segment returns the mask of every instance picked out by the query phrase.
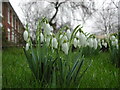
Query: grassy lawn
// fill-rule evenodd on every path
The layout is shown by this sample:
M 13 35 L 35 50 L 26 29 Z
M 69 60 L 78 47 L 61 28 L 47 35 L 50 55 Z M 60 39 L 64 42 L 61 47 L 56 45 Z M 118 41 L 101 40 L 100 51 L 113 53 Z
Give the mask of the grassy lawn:
M 3 88 L 21 88 L 19 87 L 26 88 L 36 88 L 40 87 L 40 86 L 35 79 L 35 78 L 30 70 L 28 65 L 27 62 L 26 58 L 22 49 L 20 48 L 6 48 L 8 49 L 4 49 L 2 53 L 2 81 L 3 79 L 2 84 Z M 91 66 L 85 74 L 83 78 L 81 79 L 80 84 L 80 88 L 118 88 L 118 87 L 120 88 L 118 76 L 119 77 L 118 73 L 120 69 L 115 67 L 110 61 L 109 58 L 109 53 L 107 52 L 102 52 L 97 55 L 93 56 L 92 56 L 87 57 L 87 60 L 91 59 L 91 57 L 92 57 L 93 61 Z

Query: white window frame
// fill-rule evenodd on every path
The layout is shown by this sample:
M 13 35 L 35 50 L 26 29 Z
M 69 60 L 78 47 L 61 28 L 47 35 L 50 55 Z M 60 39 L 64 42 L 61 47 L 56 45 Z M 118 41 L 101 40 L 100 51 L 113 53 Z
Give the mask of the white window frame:
M 8 6 L 8 22 L 10 25 L 10 8 Z

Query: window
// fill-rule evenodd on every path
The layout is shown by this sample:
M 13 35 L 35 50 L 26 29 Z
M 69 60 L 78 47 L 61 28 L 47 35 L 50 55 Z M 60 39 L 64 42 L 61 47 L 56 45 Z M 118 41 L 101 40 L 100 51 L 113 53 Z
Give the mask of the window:
M 2 2 L 0 2 L 0 15 L 2 18 Z
M 14 16 L 12 13 L 12 28 L 14 25 L 13 26 L 14 22 L 13 24 Z
M 15 30 L 16 28 L 16 17 L 14 18 L 15 20 Z
M 19 22 L 18 24 L 18 33 L 20 29 L 20 27 Z
M 8 22 L 10 25 L 10 9 L 8 7 Z
M 10 41 L 10 29 L 8 27 L 8 41 Z

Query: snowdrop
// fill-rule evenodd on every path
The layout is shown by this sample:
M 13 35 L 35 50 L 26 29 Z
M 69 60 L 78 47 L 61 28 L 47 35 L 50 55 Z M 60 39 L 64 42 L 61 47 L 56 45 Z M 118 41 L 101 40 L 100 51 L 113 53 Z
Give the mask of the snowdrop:
M 91 38 L 88 39 L 89 44 L 89 48 L 90 46 L 92 49 L 93 45 L 93 39 Z
M 107 49 L 107 43 L 105 41 L 104 45 Z
M 60 39 L 64 36 L 61 34 L 60 37 Z
M 115 39 L 116 46 L 118 43 L 118 39 Z
M 68 41 L 68 39 L 66 35 L 62 36 L 61 38 L 60 45 L 61 43 L 61 46 L 64 41 Z
M 49 46 L 50 42 L 50 37 L 48 37 L 47 36 L 46 41 L 47 46 Z
M 80 49 L 81 45 L 80 40 L 79 39 L 77 42 L 79 44 L 77 44 Z
M 69 47 L 67 42 L 66 42 L 62 44 L 62 50 L 67 56 L 69 49 Z
M 69 40 L 68 39 L 66 35 L 64 36 L 63 36 L 62 40 L 65 41 Z
M 27 43 L 26 46 L 26 51 L 30 50 L 29 49 L 29 43 Z
M 71 31 L 68 29 L 66 33 L 66 34 L 69 40 L 71 37 Z
M 73 44 L 75 48 L 77 47 L 78 43 L 77 39 L 75 37 L 73 43 Z
M 80 35 L 79 38 L 81 42 L 82 47 L 83 46 L 87 46 L 86 37 L 83 33 L 78 34 Z
M 43 24 L 45 32 L 47 35 L 51 35 L 53 33 L 51 33 L 53 30 L 52 26 L 49 25 L 51 24 Z
M 115 35 L 111 36 L 111 38 L 110 38 L 112 41 L 115 40 L 115 36 L 113 36 Z
M 42 33 L 40 33 L 40 38 L 41 42 L 44 42 L 44 37 Z
M 95 49 L 97 49 L 97 41 L 95 37 L 93 44 Z
M 112 45 L 114 46 L 118 44 L 118 39 L 114 39 L 116 40 L 112 41 Z
M 52 47 L 57 48 L 58 44 L 58 43 L 56 38 L 53 38 L 52 41 Z
M 24 40 L 27 41 L 28 37 L 28 32 L 25 30 L 23 34 Z
M 119 49 L 119 45 L 117 43 L 116 48 Z

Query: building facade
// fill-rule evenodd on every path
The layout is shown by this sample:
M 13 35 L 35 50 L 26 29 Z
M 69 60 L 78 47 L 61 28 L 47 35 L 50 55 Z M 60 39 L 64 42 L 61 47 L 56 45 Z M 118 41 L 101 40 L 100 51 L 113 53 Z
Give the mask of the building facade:
M 3 39 L 5 39 L 9 42 L 15 43 L 15 45 L 19 45 L 22 44 L 23 40 L 22 35 L 23 35 L 23 31 L 25 30 L 23 25 L 20 20 L 12 6 L 10 2 L 3 2 L 0 4 L 2 4 L 1 8 L 2 6 L 2 12 L 1 10 L 2 14 L 2 25 L 1 25 L 3 28 L 5 33 L 3 37 L 6 37 Z

